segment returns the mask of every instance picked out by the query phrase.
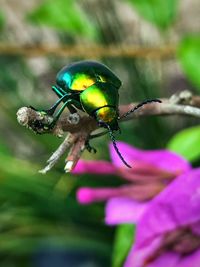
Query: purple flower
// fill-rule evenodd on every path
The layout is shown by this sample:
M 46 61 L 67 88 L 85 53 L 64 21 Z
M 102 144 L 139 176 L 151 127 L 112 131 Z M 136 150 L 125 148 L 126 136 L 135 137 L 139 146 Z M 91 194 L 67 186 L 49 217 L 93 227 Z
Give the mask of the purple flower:
M 124 185 L 119 187 L 111 188 L 95 188 L 97 189 L 86 187 L 80 188 L 77 192 L 77 199 L 82 204 L 88 204 L 97 201 L 107 201 L 106 210 L 106 223 L 109 224 L 137 222 L 140 217 L 149 204 L 151 199 L 164 189 L 174 178 L 190 169 L 190 165 L 186 160 L 172 152 L 165 150 L 158 150 L 146 151 L 135 148 L 127 144 L 119 142 L 117 144 L 121 152 L 124 156 L 126 160 L 132 167 L 132 169 L 127 168 L 121 161 L 112 146 L 110 144 L 110 152 L 112 163 L 104 161 L 79 161 L 73 173 L 78 174 L 85 173 L 89 173 L 102 175 L 107 174 L 117 175 L 124 180 Z
M 141 217 L 137 225 L 136 238 L 135 243 L 125 263 L 124 267 L 159 267 L 163 266 L 172 267 L 200 267 L 200 168 L 189 171 L 179 176 L 156 197 L 151 202 Z

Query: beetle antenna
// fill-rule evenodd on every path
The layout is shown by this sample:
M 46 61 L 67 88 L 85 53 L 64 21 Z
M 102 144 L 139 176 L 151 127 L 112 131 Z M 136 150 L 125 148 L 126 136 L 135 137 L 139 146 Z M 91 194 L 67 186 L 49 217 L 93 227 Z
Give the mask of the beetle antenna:
M 162 101 L 158 99 L 150 99 L 152 100 L 147 100 L 143 102 L 140 103 L 130 110 L 124 114 L 120 117 L 119 116 L 119 120 L 125 118 L 130 114 L 134 112 L 138 109 L 145 105 L 153 102 L 162 103 Z
M 114 136 L 112 131 L 109 125 L 105 123 L 105 125 L 108 129 L 109 133 L 111 139 L 115 150 L 119 157 L 125 165 L 129 168 L 131 168 L 131 167 L 125 160 L 121 154 L 118 148 L 116 143 L 115 136 Z

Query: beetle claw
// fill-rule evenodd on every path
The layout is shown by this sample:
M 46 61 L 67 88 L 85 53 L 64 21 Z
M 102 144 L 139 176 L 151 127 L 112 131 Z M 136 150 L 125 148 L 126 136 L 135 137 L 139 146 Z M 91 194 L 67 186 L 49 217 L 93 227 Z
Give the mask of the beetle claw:
M 85 144 L 85 148 L 91 153 L 95 154 L 97 151 L 96 149 L 89 144 L 89 140 L 87 140 Z

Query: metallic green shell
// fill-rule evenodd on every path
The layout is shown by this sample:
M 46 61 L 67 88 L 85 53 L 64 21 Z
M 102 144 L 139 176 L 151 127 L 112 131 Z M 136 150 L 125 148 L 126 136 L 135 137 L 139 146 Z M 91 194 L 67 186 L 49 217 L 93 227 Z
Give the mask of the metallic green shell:
M 57 75 L 56 80 L 57 85 L 62 88 L 65 92 L 70 92 L 72 93 L 78 91 L 83 91 L 89 87 L 97 82 L 105 83 L 109 83 L 112 84 L 117 90 L 121 86 L 121 82 L 118 78 L 109 68 L 102 64 L 94 61 L 79 61 L 81 62 L 76 62 L 64 67 Z
M 91 86 L 84 91 L 80 94 L 80 99 L 83 110 L 89 114 L 89 115 L 94 116 L 94 113 L 96 110 L 106 106 L 114 107 L 117 111 L 118 110 L 119 98 L 118 91 L 112 84 L 106 83 L 100 83 L 100 82 Z

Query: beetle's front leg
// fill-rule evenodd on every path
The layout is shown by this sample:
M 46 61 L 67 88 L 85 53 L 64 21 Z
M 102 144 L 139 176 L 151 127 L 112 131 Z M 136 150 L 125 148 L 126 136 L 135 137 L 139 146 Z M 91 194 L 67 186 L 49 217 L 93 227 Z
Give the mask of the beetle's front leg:
M 51 116 L 53 115 L 56 109 L 62 101 L 68 100 L 67 99 L 71 96 L 68 94 L 66 94 L 64 95 L 55 102 L 53 106 L 48 109 L 44 109 L 40 110 L 37 109 L 32 106 L 29 106 L 30 108 L 34 110 L 45 114 Z M 75 110 L 75 112 L 76 112 L 75 108 L 73 111 Z
M 70 98 L 68 97 L 72 97 L 68 94 L 66 94 L 64 95 L 55 102 L 53 106 L 46 110 L 41 110 L 44 112 L 48 115 L 51 116 L 53 115 L 56 109 L 59 105 L 60 103 L 68 100 Z
M 62 106 L 58 111 L 55 116 L 53 121 L 50 126 L 51 127 L 53 127 L 56 123 L 60 117 L 66 106 L 70 111 L 74 112 L 71 114 L 77 114 L 76 111 L 76 110 L 73 106 L 77 107 L 78 109 L 82 109 L 80 102 L 79 102 L 76 100 L 72 99 L 68 99 Z M 75 115 L 76 117 L 76 122 L 78 118 L 79 119 L 77 115 Z M 79 122 L 74 123 L 76 124 Z

